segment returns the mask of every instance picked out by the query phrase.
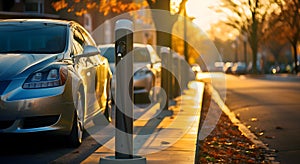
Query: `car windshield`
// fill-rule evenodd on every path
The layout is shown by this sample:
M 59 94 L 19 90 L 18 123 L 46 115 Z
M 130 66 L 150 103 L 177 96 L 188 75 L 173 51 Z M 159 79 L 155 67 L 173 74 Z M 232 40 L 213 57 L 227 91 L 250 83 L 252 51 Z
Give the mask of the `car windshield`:
M 134 62 L 139 62 L 148 63 L 152 62 L 150 60 L 150 55 L 147 49 L 148 48 L 142 47 L 137 47 L 135 48 L 134 49 Z
M 30 53 L 43 54 L 60 53 L 64 51 L 66 43 L 66 26 L 62 25 L 47 23 L 18 22 L 14 23 L 4 23 L 0 24 L 0 34 L 1 38 L 0 43 L 0 53 Z

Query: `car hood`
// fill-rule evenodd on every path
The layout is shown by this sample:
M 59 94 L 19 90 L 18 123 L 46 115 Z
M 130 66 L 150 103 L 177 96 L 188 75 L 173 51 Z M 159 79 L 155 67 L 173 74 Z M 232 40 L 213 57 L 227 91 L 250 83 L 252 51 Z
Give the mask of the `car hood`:
M 0 54 L 0 80 L 10 80 L 14 78 L 19 78 L 26 77 L 33 72 L 41 68 L 42 68 L 50 63 L 58 60 L 58 55 L 48 54 Z

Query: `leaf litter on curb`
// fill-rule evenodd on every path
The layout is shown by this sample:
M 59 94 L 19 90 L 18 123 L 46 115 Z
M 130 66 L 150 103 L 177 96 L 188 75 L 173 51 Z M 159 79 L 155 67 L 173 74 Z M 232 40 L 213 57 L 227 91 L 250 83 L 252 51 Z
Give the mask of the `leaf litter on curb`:
M 208 137 L 207 137 L 202 141 L 199 142 L 199 155 L 197 163 L 258 163 L 274 163 L 266 158 L 270 154 L 269 150 L 262 148 L 257 147 L 246 137 L 240 132 L 237 126 L 233 124 L 226 114 L 222 113 L 219 120 L 215 128 Z M 203 104 L 201 115 L 201 120 L 204 120 L 208 111 L 209 107 L 213 101 L 211 101 L 211 95 L 205 90 Z M 254 118 L 253 121 L 257 121 L 257 118 Z

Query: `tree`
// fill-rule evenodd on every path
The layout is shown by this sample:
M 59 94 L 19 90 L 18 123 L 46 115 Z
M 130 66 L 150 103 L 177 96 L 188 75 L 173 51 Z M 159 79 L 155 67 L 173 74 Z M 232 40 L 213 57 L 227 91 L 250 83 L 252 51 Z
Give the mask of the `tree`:
M 272 11 L 276 9 L 274 1 L 256 0 L 243 0 L 239 1 L 233 0 L 221 0 L 222 4 L 220 8 L 216 12 L 223 12 L 227 15 L 227 19 L 224 23 L 230 26 L 239 31 L 241 35 L 246 35 L 252 51 L 252 62 L 253 64 L 252 69 L 253 73 L 258 73 L 257 66 L 257 55 L 261 39 L 261 37 L 264 32 L 264 28 L 263 28 L 267 18 Z
M 172 28 L 177 19 L 177 17 L 176 15 L 172 15 L 170 11 L 170 0 L 163 0 L 157 1 L 147 0 L 148 3 L 151 9 L 163 10 L 168 11 L 163 14 L 165 15 L 160 15 L 163 13 L 154 11 L 152 13 L 152 17 L 154 21 L 156 29 L 160 29 L 156 32 L 157 36 L 157 45 L 162 46 L 171 47 L 171 36 L 170 32 L 172 31 Z M 187 0 L 183 0 L 185 1 Z
M 110 13 L 120 13 L 137 10 L 144 6 L 148 6 L 147 5 L 146 1 L 142 1 L 138 3 L 132 2 L 132 0 L 121 0 L 123 1 L 111 0 L 108 1 L 104 0 L 57 0 L 53 0 L 52 5 L 55 10 L 58 11 L 65 9 L 70 13 L 75 13 L 76 16 L 81 16 L 86 13 L 89 11 L 87 10 L 96 9 L 102 13 L 106 16 Z M 153 1 L 155 0 L 151 0 L 149 1 Z
M 179 17 L 177 21 L 174 23 L 172 31 L 172 46 L 171 46 L 174 51 L 180 54 L 184 54 L 184 48 L 185 48 L 184 44 L 185 40 L 187 44 L 188 52 L 187 59 L 188 63 L 192 64 L 196 63 L 201 54 L 210 54 L 208 53 L 210 46 L 206 43 L 211 40 L 209 40 L 205 33 L 200 30 L 199 27 L 194 24 L 193 25 L 192 19 L 194 18 L 189 18 L 189 20 L 185 22 L 188 30 L 186 32 L 186 38 L 188 39 L 184 40 L 184 17 Z M 204 68 L 204 66 L 201 67 Z
M 282 31 L 286 31 L 286 27 L 283 27 L 282 25 L 282 21 L 281 23 L 277 22 L 279 18 L 274 15 L 272 19 L 270 19 L 268 23 L 268 27 L 270 27 L 266 32 L 265 30 L 265 34 L 262 38 L 264 43 L 262 44 L 268 48 L 274 57 L 276 62 L 280 63 L 280 57 L 281 51 L 285 48 L 288 43 L 288 41 L 285 35 L 285 32 Z
M 297 46 L 300 40 L 300 1 L 298 0 L 277 0 L 277 2 L 280 7 L 281 11 L 279 16 L 279 20 L 276 23 L 276 27 L 280 29 L 281 29 L 281 31 L 286 37 L 292 46 L 294 56 L 294 60 L 295 68 L 294 70 L 297 75 L 298 71 L 298 63 L 297 54 L 298 54 L 297 50 Z
M 171 47 L 171 34 L 172 28 L 177 19 L 177 14 L 172 15 L 170 12 L 170 4 L 171 0 L 162 0 L 158 1 L 154 0 L 139 0 L 141 1 L 124 0 L 120 1 L 114 0 L 105 1 L 107 0 L 96 0 L 98 1 L 92 0 L 53 0 L 52 7 L 57 11 L 64 9 L 71 13 L 75 13 L 76 16 L 81 16 L 87 12 L 92 9 L 99 9 L 97 10 L 105 15 L 112 13 L 120 13 L 132 11 L 148 6 L 151 8 L 149 9 L 165 10 L 166 12 L 161 15 L 163 13 L 158 11 L 153 11 L 152 14 L 156 29 L 160 30 L 156 32 L 157 34 L 157 45 Z M 180 8 L 178 12 L 181 12 L 184 7 L 185 3 L 188 0 L 183 0 L 180 4 Z

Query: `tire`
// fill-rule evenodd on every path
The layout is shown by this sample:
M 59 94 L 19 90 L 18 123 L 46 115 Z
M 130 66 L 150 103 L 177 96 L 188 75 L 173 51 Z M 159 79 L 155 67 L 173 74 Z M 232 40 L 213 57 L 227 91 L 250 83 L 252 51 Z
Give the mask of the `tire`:
M 143 103 L 147 103 L 156 102 L 156 94 L 154 93 L 155 91 L 154 86 L 155 88 L 155 79 L 154 75 L 152 75 L 151 86 L 149 92 L 142 93 L 136 94 L 134 96 L 134 103 L 143 104 Z
M 153 74 L 152 83 L 152 88 L 150 92 L 149 91 L 149 96 L 151 96 L 150 101 L 151 102 L 157 102 L 157 90 L 156 92 L 157 88 L 154 87 L 156 87 L 155 82 L 156 80 Z
M 84 104 L 84 98 L 81 93 L 83 92 L 78 91 L 77 96 L 77 100 L 76 109 L 74 112 L 74 117 L 72 125 L 72 128 L 70 133 L 67 137 L 67 141 L 68 147 L 75 148 L 79 147 L 81 145 L 83 137 L 83 121 L 81 121 L 79 115 L 83 118 Z

